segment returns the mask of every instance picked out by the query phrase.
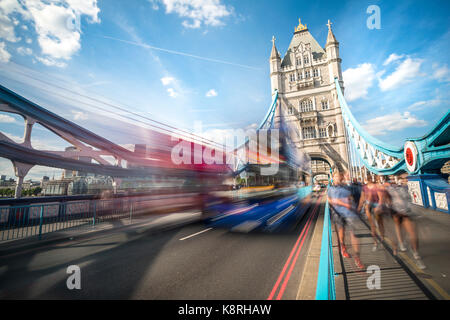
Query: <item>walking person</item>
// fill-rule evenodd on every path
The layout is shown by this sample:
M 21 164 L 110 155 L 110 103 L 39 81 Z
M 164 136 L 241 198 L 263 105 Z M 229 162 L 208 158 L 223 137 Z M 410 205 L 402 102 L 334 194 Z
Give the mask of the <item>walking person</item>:
M 395 185 L 396 184 L 391 185 L 387 190 L 392 200 L 392 218 L 393 218 L 399 247 L 401 251 L 407 251 L 403 240 L 402 229 L 404 229 L 408 235 L 412 253 L 417 265 L 421 269 L 425 269 L 426 267 L 421 258 L 418 251 L 419 243 L 416 228 L 416 224 L 414 220 L 414 214 L 411 208 L 411 198 L 408 191 L 407 184 L 407 174 L 405 173 L 399 177 L 399 184 Z M 397 253 L 397 246 L 394 245 L 393 251 L 396 256 Z
M 366 216 L 370 225 L 371 233 L 374 242 L 373 251 L 377 250 L 378 246 L 378 243 L 376 235 L 376 225 L 375 223 L 376 219 L 376 215 L 375 210 L 379 203 L 378 190 L 378 186 L 376 182 L 378 178 L 375 174 L 374 178 L 375 182 L 369 179 L 366 184 L 362 187 L 362 191 L 357 209 L 358 214 L 364 206 Z
M 379 178 L 379 182 L 377 186 L 378 204 L 374 210 L 375 218 L 381 240 L 384 241 L 385 235 L 384 221 L 384 217 L 385 217 L 391 214 L 392 199 L 388 191 L 388 189 L 391 185 L 389 178 L 385 176 Z
M 350 232 L 351 241 L 353 252 L 353 256 L 356 266 L 360 269 L 364 269 L 365 267 L 360 259 L 360 250 L 359 241 L 355 234 L 355 224 L 358 217 L 355 210 L 356 208 L 350 188 L 343 183 L 344 175 L 340 172 L 336 171 L 333 175 L 333 185 L 328 190 L 328 200 L 333 221 L 336 225 L 338 230 L 338 236 L 340 243 L 342 256 L 346 258 L 351 258 L 346 248 L 345 241 L 345 237 L 346 227 Z
M 377 189 L 378 197 L 378 204 L 374 210 L 377 227 L 382 241 L 386 238 L 385 233 L 384 221 L 386 217 L 393 217 L 394 221 L 396 221 L 394 217 L 394 211 L 393 207 L 395 202 L 392 196 L 394 189 L 395 191 L 396 184 L 393 176 L 386 176 L 381 179 Z M 392 241 L 394 254 L 397 252 L 397 248 L 396 241 Z M 390 234 L 389 238 L 395 239 L 396 235 Z M 404 248 L 403 243 L 401 245 L 402 251 Z

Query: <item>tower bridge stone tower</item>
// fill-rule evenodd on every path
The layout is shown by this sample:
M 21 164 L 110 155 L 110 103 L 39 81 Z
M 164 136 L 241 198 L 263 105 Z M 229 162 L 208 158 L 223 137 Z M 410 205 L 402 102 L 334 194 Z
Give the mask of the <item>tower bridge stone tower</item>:
M 281 116 L 296 133 L 296 137 L 291 137 L 297 147 L 308 154 L 312 160 L 313 175 L 330 173 L 329 167 L 334 169 L 344 170 L 348 169 L 349 157 L 341 110 L 338 100 L 334 79 L 338 78 L 343 89 L 343 82 L 339 52 L 339 43 L 333 33 L 330 20 L 328 23 L 328 33 L 325 48 L 321 47 L 309 31 L 306 25 L 303 25 L 299 18 L 299 24 L 296 28 L 286 53 L 282 59 L 275 45 L 275 38 L 271 38 L 273 43 L 270 58 L 270 75 L 272 92 L 278 89 L 278 104 L 275 116 L 275 126 L 279 126 Z

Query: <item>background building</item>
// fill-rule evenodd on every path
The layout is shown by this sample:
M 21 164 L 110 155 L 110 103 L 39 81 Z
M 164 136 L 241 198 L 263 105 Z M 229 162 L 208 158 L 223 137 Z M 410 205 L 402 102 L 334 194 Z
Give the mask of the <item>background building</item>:
M 330 173 L 323 170 L 326 166 L 321 163 L 326 163 L 333 169 L 347 170 L 349 164 L 345 133 L 340 106 L 338 101 L 334 78 L 338 79 L 343 88 L 343 81 L 341 67 L 341 60 L 339 56 L 339 44 L 332 31 L 330 21 L 328 25 L 328 35 L 325 48 L 321 47 L 306 27 L 299 19 L 299 24 L 296 28 L 290 44 L 285 55 L 282 59 L 275 45 L 274 37 L 270 60 L 270 75 L 272 92 L 278 89 L 278 101 L 277 112 L 275 116 L 275 126 L 280 123 L 280 117 L 284 118 L 298 133 L 297 137 L 292 137 L 296 147 L 307 153 L 316 164 L 312 169 L 314 175 Z

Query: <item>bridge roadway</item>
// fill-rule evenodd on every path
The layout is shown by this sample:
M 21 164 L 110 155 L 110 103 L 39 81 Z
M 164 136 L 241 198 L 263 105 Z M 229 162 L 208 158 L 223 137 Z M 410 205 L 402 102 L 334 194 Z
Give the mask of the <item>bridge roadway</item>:
M 325 197 L 316 198 L 310 208 L 291 229 L 282 233 L 266 233 L 260 232 L 242 233 L 223 228 L 211 228 L 211 224 L 206 225 L 198 220 L 199 215 L 189 213 L 147 217 L 138 219 L 132 224 L 117 222 L 122 226 L 114 228 L 98 227 L 99 231 L 80 234 L 80 230 L 62 231 L 66 236 L 60 240 L 37 242 L 31 238 L 0 244 L 0 299 L 244 299 L 314 299 L 319 255 Z M 420 244 L 420 252 L 427 269 L 420 270 L 409 252 L 400 252 L 396 258 L 392 254 L 391 245 L 394 238 L 392 220 L 386 219 L 387 239 L 377 251 L 372 251 L 373 242 L 364 216 L 358 224 L 356 233 L 361 242 L 361 258 L 366 267 L 377 264 L 381 270 L 381 289 L 368 290 L 366 282 L 369 276 L 364 270 L 358 270 L 352 259 L 344 258 L 339 254 L 337 236 L 333 229 L 334 261 L 337 299 L 450 299 L 450 252 L 447 247 L 450 240 L 450 215 L 417 207 L 418 214 L 416 219 Z M 66 286 L 67 275 L 66 270 L 69 265 L 78 265 L 81 269 L 81 290 L 68 290 Z M 352 255 L 351 245 L 346 243 Z
M 21 249 L 5 250 L 5 244 L 0 247 L 0 299 L 18 298 L 23 299 L 268 299 L 296 299 L 309 245 L 319 211 L 323 211 L 323 207 L 316 198 L 314 204 L 290 230 L 282 233 L 264 233 L 260 232 L 244 233 L 231 232 L 227 229 L 210 228 L 199 222 L 159 232 L 147 225 L 131 225 L 123 228 L 91 233 L 81 237 L 39 245 L 31 249 L 25 246 Z M 81 269 L 81 290 L 68 290 L 66 286 L 66 268 L 71 265 L 78 265 Z

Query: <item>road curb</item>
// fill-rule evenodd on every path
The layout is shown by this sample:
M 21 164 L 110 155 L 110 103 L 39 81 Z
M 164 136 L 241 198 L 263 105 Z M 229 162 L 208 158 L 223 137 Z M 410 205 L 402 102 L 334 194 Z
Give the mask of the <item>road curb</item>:
M 296 300 L 315 300 L 316 289 L 317 283 L 318 271 L 320 259 L 321 241 L 323 229 L 324 217 L 321 203 L 319 208 L 320 212 L 317 217 L 313 233 L 306 256 L 306 260 L 304 270 L 300 282 L 296 298 Z

